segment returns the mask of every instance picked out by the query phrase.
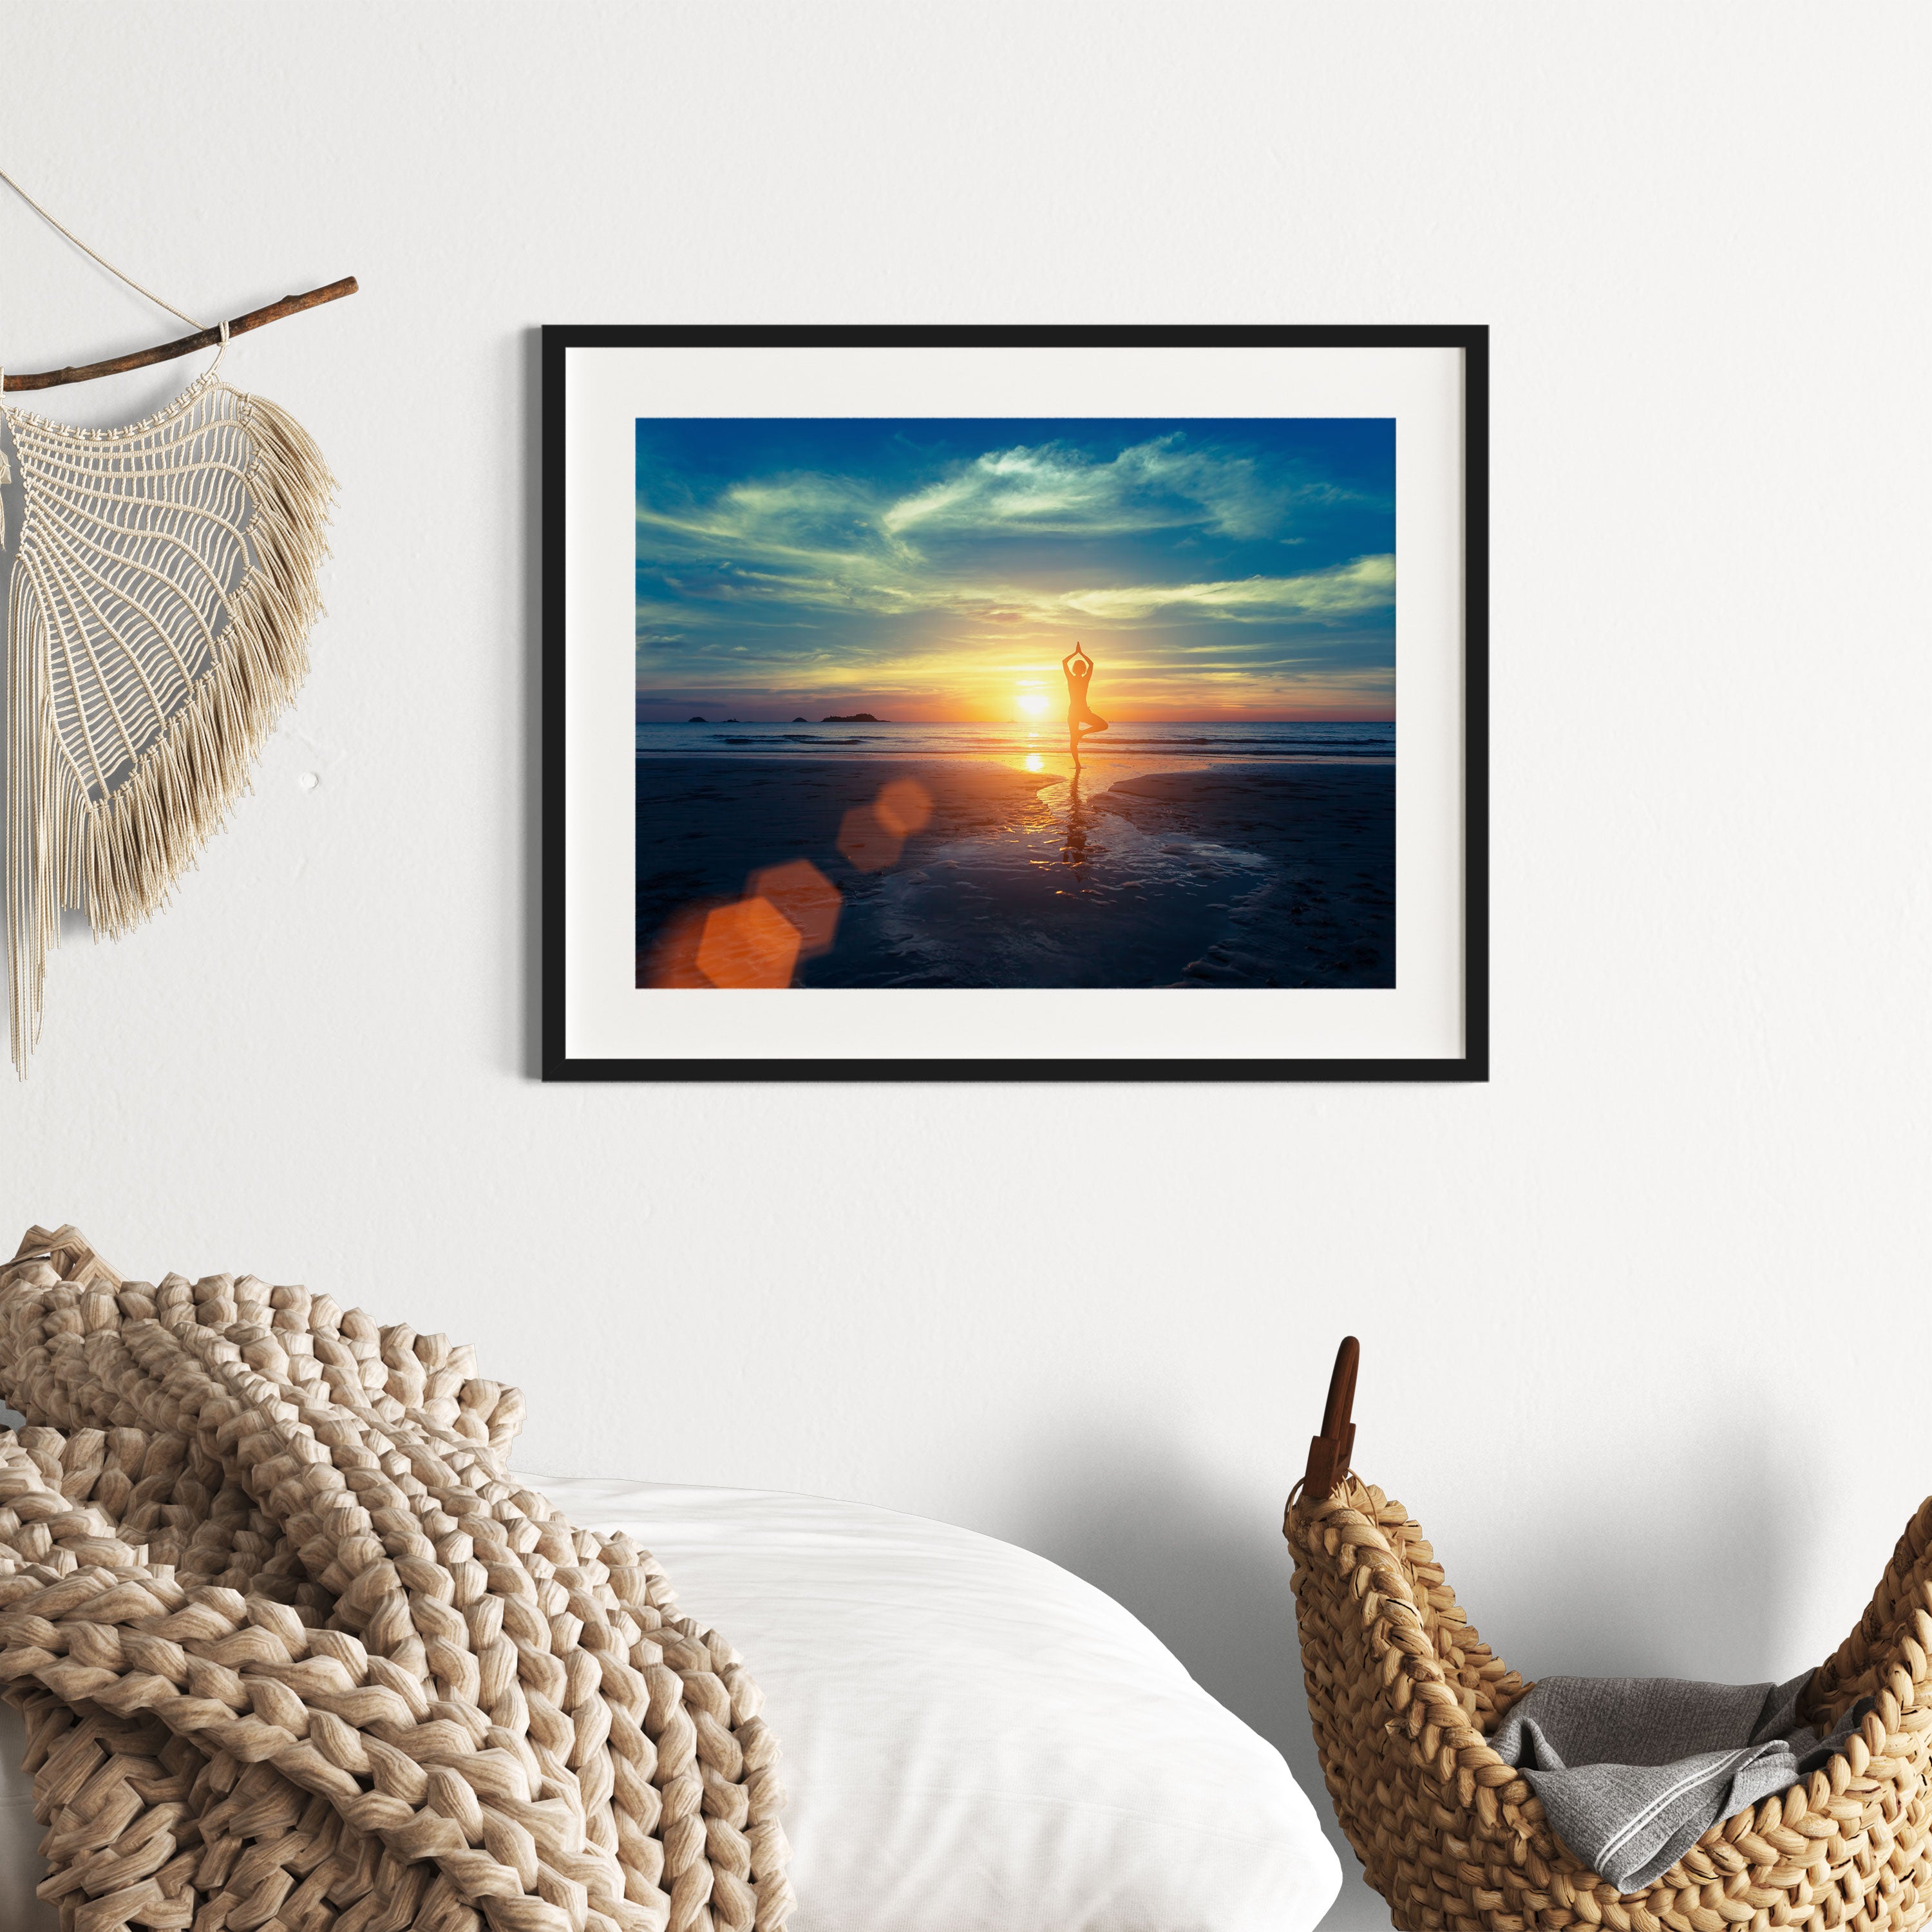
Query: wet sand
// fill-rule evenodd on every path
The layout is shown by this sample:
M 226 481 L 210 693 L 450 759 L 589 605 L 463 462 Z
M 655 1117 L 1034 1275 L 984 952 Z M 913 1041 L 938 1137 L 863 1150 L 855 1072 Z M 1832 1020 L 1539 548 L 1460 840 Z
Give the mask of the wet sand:
M 1094 759 L 1075 786 L 1062 770 L 1028 773 L 990 760 L 643 758 L 636 761 L 638 983 L 665 983 L 660 967 L 673 934 L 740 895 L 760 869 L 808 860 L 837 896 L 829 948 L 798 963 L 794 983 L 808 987 L 1384 987 L 1394 985 L 1394 769 L 1388 765 L 1256 763 L 1160 770 Z M 923 827 L 909 830 L 907 802 L 930 801 Z

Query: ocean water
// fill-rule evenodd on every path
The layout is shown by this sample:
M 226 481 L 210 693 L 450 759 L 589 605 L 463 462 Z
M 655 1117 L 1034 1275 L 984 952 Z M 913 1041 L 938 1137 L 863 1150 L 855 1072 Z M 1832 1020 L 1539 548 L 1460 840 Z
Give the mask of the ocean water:
M 634 730 L 637 753 L 641 756 L 850 757 L 878 755 L 903 758 L 985 755 L 1004 757 L 1066 750 L 1064 724 L 966 723 L 850 724 L 714 724 L 638 723 Z M 1145 760 L 1172 756 L 1192 760 L 1246 759 L 1388 763 L 1396 755 L 1394 723 L 1312 722 L 1119 723 L 1084 744 L 1088 757 L 1113 752 Z

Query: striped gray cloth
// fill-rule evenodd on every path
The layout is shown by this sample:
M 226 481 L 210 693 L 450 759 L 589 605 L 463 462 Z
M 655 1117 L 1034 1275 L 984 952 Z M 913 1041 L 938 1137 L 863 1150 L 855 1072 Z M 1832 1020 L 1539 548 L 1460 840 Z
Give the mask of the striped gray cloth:
M 1551 1826 L 1571 1852 L 1621 1893 L 1641 1890 L 1663 1874 L 1714 1823 L 1791 1784 L 1826 1762 L 1871 1707 L 1871 1700 L 1858 1700 L 1826 1737 L 1798 1723 L 1797 1708 L 1810 1672 L 1782 1684 L 1732 1685 L 1666 1679 L 1552 1677 L 1541 1680 L 1509 1710 L 1488 1743 L 1508 1762 L 1519 1767 L 1541 1802 Z

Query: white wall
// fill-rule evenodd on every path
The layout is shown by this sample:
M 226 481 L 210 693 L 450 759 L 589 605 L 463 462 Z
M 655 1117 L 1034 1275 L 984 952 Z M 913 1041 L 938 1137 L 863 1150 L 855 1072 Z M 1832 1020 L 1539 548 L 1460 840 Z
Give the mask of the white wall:
M 933 1514 L 1033 1545 L 1115 1592 L 1313 1778 L 1278 1521 L 1342 1330 L 1364 1337 L 1358 1462 L 1418 1510 L 1482 1626 L 1522 1668 L 1762 1676 L 1798 1670 L 1849 1628 L 1932 1468 L 1922 1414 L 1928 1130 L 1924 95 L 1928 17 L 1917 5 L 1123 6 L 4 5 L 0 162 L 105 252 L 193 312 L 229 312 L 352 271 L 364 293 L 238 344 L 230 373 L 290 407 L 328 452 L 343 488 L 315 671 L 245 807 L 155 926 L 112 949 L 71 943 L 52 962 L 46 1040 L 26 1088 L 0 1094 L 0 1223 L 72 1217 L 127 1270 L 250 1268 L 465 1336 L 530 1394 L 526 1466 L 813 1490 Z M 544 1088 L 530 1079 L 535 637 L 533 326 L 544 321 L 1487 320 L 1495 328 L 1495 1078 L 1479 1088 Z M 0 356 L 31 368 L 151 340 L 151 316 L 0 194 Z M 56 412 L 121 420 L 172 392 L 170 370 L 60 395 Z M 1382 1917 L 1356 1886 L 1337 1920 Z

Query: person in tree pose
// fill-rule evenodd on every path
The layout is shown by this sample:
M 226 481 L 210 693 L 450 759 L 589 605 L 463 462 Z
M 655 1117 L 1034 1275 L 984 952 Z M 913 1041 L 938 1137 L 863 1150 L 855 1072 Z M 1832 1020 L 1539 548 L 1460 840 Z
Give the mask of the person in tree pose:
M 1108 722 L 1094 712 L 1088 702 L 1088 688 L 1096 666 L 1090 656 L 1077 641 L 1075 650 L 1061 662 L 1069 693 L 1068 724 L 1070 752 L 1076 766 L 1080 764 L 1080 746 L 1084 736 L 1108 730 Z

